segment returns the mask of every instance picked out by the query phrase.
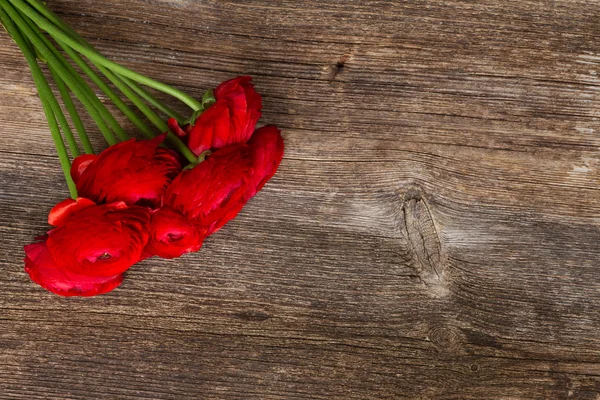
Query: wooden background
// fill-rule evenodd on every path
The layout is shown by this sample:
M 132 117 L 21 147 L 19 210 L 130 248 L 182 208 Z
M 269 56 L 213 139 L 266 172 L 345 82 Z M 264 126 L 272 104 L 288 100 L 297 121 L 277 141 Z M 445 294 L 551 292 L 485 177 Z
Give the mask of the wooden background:
M 120 289 L 95 299 L 60 298 L 31 283 L 23 270 L 23 245 L 47 229 L 45 218 L 51 206 L 68 195 L 38 98 L 22 55 L 4 32 L 0 36 L 0 236 L 0 399 L 385 399 L 600 399 L 600 96 L 600 2 L 584 0 L 528 1 L 239 0 L 51 0 L 47 4 L 110 58 L 200 97 L 204 90 L 238 74 L 251 74 L 264 98 L 263 122 L 280 125 L 286 140 L 286 156 L 277 175 L 228 226 L 207 240 L 201 252 L 174 261 L 148 260 L 132 268 Z

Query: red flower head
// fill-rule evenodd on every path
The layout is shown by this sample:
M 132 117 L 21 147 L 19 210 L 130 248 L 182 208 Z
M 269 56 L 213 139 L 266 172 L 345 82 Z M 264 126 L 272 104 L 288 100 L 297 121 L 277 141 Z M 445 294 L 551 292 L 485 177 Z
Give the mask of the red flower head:
M 122 201 L 128 205 L 140 205 L 149 206 L 154 208 L 159 206 L 166 187 L 181 170 L 181 166 L 175 153 L 168 149 L 159 147 L 160 143 L 164 140 L 165 135 L 161 135 L 153 140 L 130 140 L 111 146 L 97 156 L 93 155 L 83 155 L 75 159 L 72 166 L 71 174 L 76 184 L 79 195 L 91 199 L 99 203 L 109 203 Z
M 256 130 L 248 144 L 252 158 L 254 170 L 251 180 L 245 195 L 246 201 L 254 196 L 266 183 L 275 173 L 282 159 L 284 152 L 284 144 L 281 132 L 275 125 L 268 125 Z
M 204 235 L 202 231 L 188 220 L 183 214 L 167 206 L 164 206 L 152 215 L 150 230 L 150 237 L 145 252 L 146 256 L 158 256 L 164 258 L 176 258 L 186 253 L 198 251 L 203 243 Z
M 279 129 L 271 125 L 258 129 L 247 144 L 240 144 L 226 147 L 216 151 L 205 160 L 190 170 L 184 170 L 172 183 L 167 190 L 164 203 L 185 215 L 192 223 L 200 228 L 207 236 L 215 232 L 230 220 L 234 218 L 249 199 L 254 196 L 275 173 L 283 156 L 284 144 Z
M 244 198 L 253 170 L 248 145 L 240 144 L 221 149 L 209 156 L 206 160 L 189 170 L 185 170 L 177 176 L 167 190 L 165 197 L 165 204 L 185 215 L 189 220 L 205 232 L 206 236 L 215 232 L 237 215 L 245 203 Z
M 108 292 L 121 283 L 123 273 L 141 258 L 142 251 L 148 240 L 148 231 L 150 223 L 150 212 L 144 207 L 134 206 L 128 207 L 122 202 L 102 205 L 98 205 L 84 198 L 80 198 L 76 201 L 68 199 L 55 206 L 49 215 L 49 222 L 57 227 L 48 232 L 48 236 L 42 242 L 25 246 L 26 258 L 26 271 L 34 281 L 50 291 L 65 296 L 88 296 Z
M 230 145 L 244 143 L 249 139 L 261 114 L 262 98 L 254 89 L 250 76 L 241 76 L 222 83 L 214 90 L 216 102 L 212 105 L 197 118 L 193 126 L 189 130 L 188 146 L 197 156 L 206 150 L 214 150 Z M 170 126 L 173 126 L 173 121 L 170 121 Z

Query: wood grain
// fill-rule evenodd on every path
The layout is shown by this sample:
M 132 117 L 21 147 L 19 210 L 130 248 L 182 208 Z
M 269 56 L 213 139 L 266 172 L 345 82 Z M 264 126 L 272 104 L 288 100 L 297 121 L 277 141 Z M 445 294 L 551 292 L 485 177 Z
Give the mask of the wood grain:
M 67 194 L 39 102 L 22 56 L 6 34 L 0 35 L 0 127 L 0 235 L 0 399 L 186 399 L 209 398 L 306 399 L 600 399 L 600 160 L 600 3 L 575 0 L 553 1 L 312 1 L 104 0 L 51 0 L 47 4 L 111 59 L 196 95 L 237 74 L 251 74 L 264 98 L 264 122 L 280 125 L 286 140 L 286 156 L 277 175 L 228 226 L 207 240 L 201 252 L 172 261 L 147 260 L 133 267 L 122 286 L 108 295 L 85 299 L 61 299 L 33 285 L 23 271 L 23 245 L 45 230 L 48 209 Z M 100 147 L 101 136 L 93 130 L 94 142 Z

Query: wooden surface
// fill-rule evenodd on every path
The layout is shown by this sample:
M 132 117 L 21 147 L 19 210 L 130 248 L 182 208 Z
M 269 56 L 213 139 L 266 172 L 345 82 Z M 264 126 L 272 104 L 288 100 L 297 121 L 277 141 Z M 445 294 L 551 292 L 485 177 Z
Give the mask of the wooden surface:
M 48 4 L 111 59 L 201 97 L 203 91 L 237 74 L 251 74 L 264 98 L 264 123 L 275 123 L 283 129 L 287 154 L 277 175 L 231 224 L 207 240 L 201 252 L 175 261 L 148 260 L 132 268 L 122 286 L 108 295 L 85 299 L 61 299 L 32 284 L 23 270 L 23 245 L 45 230 L 48 208 L 67 195 L 43 114 L 22 56 L 5 33 L 0 34 L 0 202 L 0 399 L 392 399 L 600 399 L 600 1 L 549 1 L 505 0 L 467 1 L 161 0 L 50 0 Z

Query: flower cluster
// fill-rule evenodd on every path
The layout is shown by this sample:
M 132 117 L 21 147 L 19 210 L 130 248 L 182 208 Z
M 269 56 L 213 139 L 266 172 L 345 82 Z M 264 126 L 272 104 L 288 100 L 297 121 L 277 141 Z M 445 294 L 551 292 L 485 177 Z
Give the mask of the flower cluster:
M 72 162 L 71 173 L 79 198 L 62 201 L 50 211 L 47 222 L 54 227 L 36 243 L 25 246 L 25 268 L 32 280 L 48 290 L 63 296 L 90 296 L 108 292 L 118 286 L 123 280 L 123 273 L 138 261 L 154 256 L 173 258 L 199 250 L 205 238 L 218 230 L 236 215 L 276 172 L 283 156 L 284 145 L 279 129 L 271 125 L 254 129 L 261 114 L 261 97 L 254 89 L 250 77 L 239 77 L 223 83 L 214 90 L 215 101 L 190 124 L 181 126 L 172 118 L 168 125 L 202 161 L 183 168 L 179 155 L 163 146 L 164 134 L 150 140 L 129 140 L 111 146 L 98 155 L 91 154 L 81 155 Z

